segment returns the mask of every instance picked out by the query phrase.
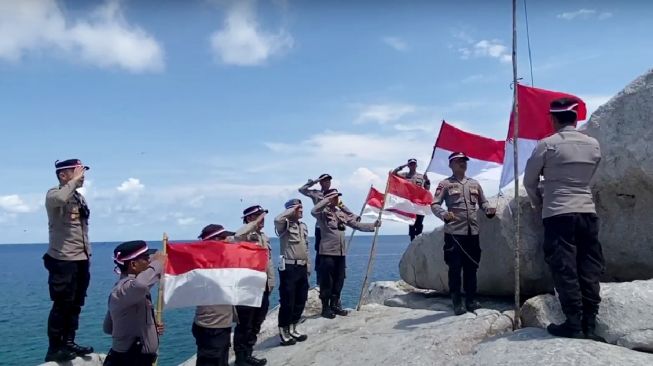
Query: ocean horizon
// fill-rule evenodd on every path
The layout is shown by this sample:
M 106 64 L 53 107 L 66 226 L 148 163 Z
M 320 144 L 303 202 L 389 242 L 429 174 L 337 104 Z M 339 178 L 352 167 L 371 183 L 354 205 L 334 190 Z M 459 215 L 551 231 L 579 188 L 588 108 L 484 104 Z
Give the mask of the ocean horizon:
M 0 339 L 0 364 L 13 366 L 37 365 L 42 363 L 48 345 L 46 329 L 48 316 L 51 305 L 47 283 L 47 272 L 43 266 L 42 256 L 48 248 L 46 243 L 31 243 L 27 244 L 0 244 L 0 267 L 5 269 L 5 275 L 0 277 Z M 111 337 L 102 332 L 102 322 L 107 309 L 107 297 L 118 276 L 113 272 L 112 251 L 119 242 L 93 242 L 93 255 L 91 261 L 91 282 L 80 318 L 80 328 L 77 334 L 77 343 L 93 346 L 96 353 L 105 353 L 110 349 Z M 192 356 L 196 352 L 195 340 L 190 332 L 195 308 L 182 308 L 164 311 L 165 334 L 161 338 L 159 365 L 178 365 Z M 347 275 L 342 295 L 343 305 L 351 308 L 356 306 L 364 277 L 372 241 L 372 235 L 356 235 L 347 254 Z M 376 257 L 371 281 L 399 279 L 398 263 L 409 242 L 408 235 L 378 235 Z M 279 243 L 277 238 L 271 238 L 274 261 L 279 256 Z M 271 296 L 270 309 L 278 305 L 278 282 Z M 161 241 L 147 241 L 151 247 L 161 249 Z M 315 275 L 313 271 L 310 278 L 311 287 L 315 286 Z M 151 292 L 156 299 L 156 286 Z

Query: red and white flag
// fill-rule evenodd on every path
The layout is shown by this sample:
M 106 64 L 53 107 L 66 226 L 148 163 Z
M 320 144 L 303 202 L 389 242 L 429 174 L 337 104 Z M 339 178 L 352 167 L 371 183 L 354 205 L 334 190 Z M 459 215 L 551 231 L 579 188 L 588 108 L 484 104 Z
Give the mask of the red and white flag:
M 414 223 L 415 215 L 429 215 L 431 212 L 430 206 L 433 200 L 433 196 L 428 190 L 414 184 L 408 180 L 393 174 L 388 174 L 388 189 L 382 219 L 403 222 L 411 224 Z M 383 205 L 383 194 L 372 188 L 371 188 L 364 210 L 363 216 L 373 216 L 378 217 L 378 213 Z
M 503 164 L 504 158 L 505 141 L 496 140 L 467 132 L 459 129 L 443 121 L 442 125 L 435 144 L 431 161 L 426 172 L 431 172 L 445 176 L 451 176 L 448 157 L 454 152 L 462 152 L 470 158 L 467 167 L 467 176 L 480 181 L 492 181 L 496 184 Z
M 579 104 L 577 109 L 578 121 L 586 119 L 587 111 L 585 103 L 578 97 L 570 94 L 530 87 L 518 84 L 519 131 L 518 148 L 519 155 L 518 176 L 523 173 L 527 161 L 539 140 L 547 137 L 554 133 L 553 127 L 549 117 L 550 103 L 558 98 L 568 98 L 577 100 Z M 503 161 L 503 170 L 501 175 L 500 188 L 507 186 L 514 178 L 514 145 L 513 114 L 511 114 L 509 130 L 505 146 L 505 157 Z
M 168 244 L 167 249 L 168 259 L 165 270 L 164 279 L 164 303 L 167 308 L 173 308 L 204 305 L 242 305 L 255 307 L 260 306 L 267 279 L 266 270 L 268 259 L 268 250 L 253 243 L 231 243 L 219 241 L 198 241 L 200 242 Z

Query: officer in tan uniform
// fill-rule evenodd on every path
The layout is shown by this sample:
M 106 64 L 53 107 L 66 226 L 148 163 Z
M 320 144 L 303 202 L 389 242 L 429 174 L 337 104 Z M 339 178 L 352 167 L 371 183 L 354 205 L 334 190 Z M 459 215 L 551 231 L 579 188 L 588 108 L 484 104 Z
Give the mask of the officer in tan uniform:
M 231 343 L 231 331 L 234 315 L 234 307 L 230 305 L 197 306 L 192 329 L 192 333 L 196 340 L 197 350 L 197 355 L 196 366 L 228 366 L 229 350 Z M 222 225 L 211 224 L 204 227 L 198 238 L 204 241 L 229 241 L 233 240 L 234 232 L 227 231 Z
M 546 261 L 550 267 L 554 283 L 566 320 L 563 324 L 550 324 L 547 329 L 552 335 L 574 338 L 584 337 L 600 341 L 605 341 L 595 333 L 596 318 L 601 300 L 599 278 L 604 269 L 604 261 L 601 245 L 598 238 L 599 225 L 590 185 L 601 158 L 600 148 L 597 140 L 576 130 L 578 101 L 566 98 L 553 101 L 550 106 L 550 115 L 556 133 L 540 141 L 528 161 L 525 169 L 524 184 L 533 207 L 542 215 L 545 234 L 543 247 Z
M 269 259 L 267 269 L 267 282 L 260 307 L 238 306 L 236 307 L 238 319 L 238 324 L 235 329 L 234 336 L 234 349 L 236 356 L 236 366 L 261 366 L 266 364 L 267 360 L 263 358 L 259 359 L 252 355 L 261 326 L 266 317 L 269 306 L 269 296 L 275 284 L 274 270 L 271 255 L 271 248 L 269 239 L 263 231 L 265 215 L 269 212 L 258 205 L 246 208 L 243 212 L 243 219 L 244 225 L 234 235 L 236 241 L 244 241 L 256 243 L 261 246 L 268 249 Z
M 281 257 L 279 267 L 279 276 L 280 282 L 279 291 L 280 307 L 278 317 L 278 324 L 280 335 L 281 345 L 292 345 L 306 340 L 307 336 L 299 332 L 297 327 L 307 300 L 309 287 L 308 279 L 310 271 L 308 229 L 306 224 L 301 221 L 303 214 L 302 202 L 298 199 L 291 199 L 284 204 L 286 210 L 277 216 L 274 220 L 275 230 L 280 240 L 280 249 Z
M 159 344 L 159 337 L 163 332 L 163 324 L 156 324 L 150 290 L 154 285 L 159 283 L 167 257 L 164 253 L 149 249 L 145 241 L 138 240 L 123 243 L 114 248 L 114 261 L 120 274 L 120 278 L 111 291 L 108 302 L 108 311 L 105 317 L 103 328 L 104 332 L 112 336 L 112 346 L 104 362 L 104 366 L 150 366 L 156 361 Z
M 44 265 L 49 273 L 48 281 L 50 297 L 53 303 L 48 320 L 48 331 L 49 345 L 45 361 L 65 362 L 92 352 L 94 348 L 75 344 L 75 335 L 78 328 L 79 317 L 86 295 L 90 280 L 89 262 L 91 254 L 91 247 L 88 238 L 88 223 L 90 211 L 83 196 L 76 190 L 84 185 L 84 172 L 90 168 L 85 166 L 77 159 L 54 162 L 59 185 L 47 191 L 45 204 L 48 217 L 49 237 L 49 248 L 43 257 Z
M 346 226 L 365 232 L 372 232 L 382 224 L 379 220 L 372 223 L 361 223 L 350 215 L 342 210 L 339 203 L 341 194 L 335 189 L 329 189 L 324 195 L 323 199 L 312 209 L 311 213 L 318 221 L 322 234 L 319 251 L 319 255 L 321 263 L 319 268 L 320 276 L 320 297 L 322 305 L 322 317 L 333 319 L 336 315 L 345 316 L 349 313 L 341 307 L 340 302 L 341 291 L 344 284 L 346 265 L 345 257 L 347 249 L 345 239 L 345 232 Z
M 407 163 L 394 169 L 391 173 L 410 181 L 415 185 L 430 190 L 430 182 L 426 174 L 417 173 L 417 161 L 414 157 L 407 161 Z M 423 225 L 424 215 L 416 215 L 416 219 L 414 224 L 409 226 L 409 234 L 411 241 L 417 236 L 421 234 L 423 230 Z M 405 167 L 409 168 L 408 172 L 401 172 Z
M 454 152 L 449 157 L 449 166 L 452 170 L 452 176 L 440 182 L 436 190 L 434 200 L 431 207 L 434 214 L 445 222 L 444 229 L 445 234 L 444 259 L 449 268 L 448 273 L 449 288 L 452 299 L 455 315 L 461 315 L 468 311 L 473 312 L 481 307 L 475 298 L 477 286 L 476 275 L 480 260 L 481 254 L 477 216 L 479 207 L 483 210 L 487 217 L 493 217 L 496 213 L 496 209 L 490 206 L 479 183 L 475 180 L 465 176 L 468 158 L 463 152 Z M 465 307 L 463 307 L 461 295 L 461 270 L 463 277 L 463 286 L 465 293 Z M 447 209 L 442 208 L 443 201 L 446 205 Z

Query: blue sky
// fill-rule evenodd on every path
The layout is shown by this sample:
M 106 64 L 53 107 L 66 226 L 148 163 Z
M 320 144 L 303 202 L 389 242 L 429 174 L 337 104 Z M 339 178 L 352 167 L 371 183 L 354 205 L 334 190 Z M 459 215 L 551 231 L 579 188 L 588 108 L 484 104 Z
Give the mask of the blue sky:
M 505 138 L 511 99 L 511 1 L 220 1 L 197 0 L 181 1 L 22 1 L 0 0 L 0 97 L 2 104 L 0 159 L 4 171 L 0 194 L 0 243 L 47 242 L 47 220 L 43 204 L 46 190 L 55 184 L 53 161 L 77 156 L 90 166 L 85 191 L 91 207 L 91 240 L 158 239 L 165 230 L 174 239 L 193 239 L 206 223 L 221 223 L 232 229 L 239 227 L 242 208 L 259 202 L 276 215 L 307 179 L 329 171 L 351 209 L 359 210 L 369 185 L 383 186 L 385 172 L 414 156 L 425 169 L 442 118 L 464 129 L 498 139 Z M 653 3 L 645 1 L 572 1 L 528 2 L 535 86 L 578 94 L 585 99 L 591 112 L 652 65 L 653 53 Z M 530 84 L 523 17 L 523 4 L 520 0 L 519 75 Z M 390 223 L 381 228 L 383 234 L 404 234 L 406 227 Z M 426 218 L 427 230 L 437 226 L 436 218 Z M 266 230 L 272 234 L 271 217 Z

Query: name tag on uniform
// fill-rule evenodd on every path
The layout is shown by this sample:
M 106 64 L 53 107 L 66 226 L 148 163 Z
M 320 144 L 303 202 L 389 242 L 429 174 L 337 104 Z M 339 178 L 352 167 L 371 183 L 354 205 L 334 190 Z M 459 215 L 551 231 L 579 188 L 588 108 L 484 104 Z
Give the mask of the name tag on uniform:
M 449 195 L 459 195 L 461 194 L 461 190 L 457 188 L 449 188 L 448 191 Z

